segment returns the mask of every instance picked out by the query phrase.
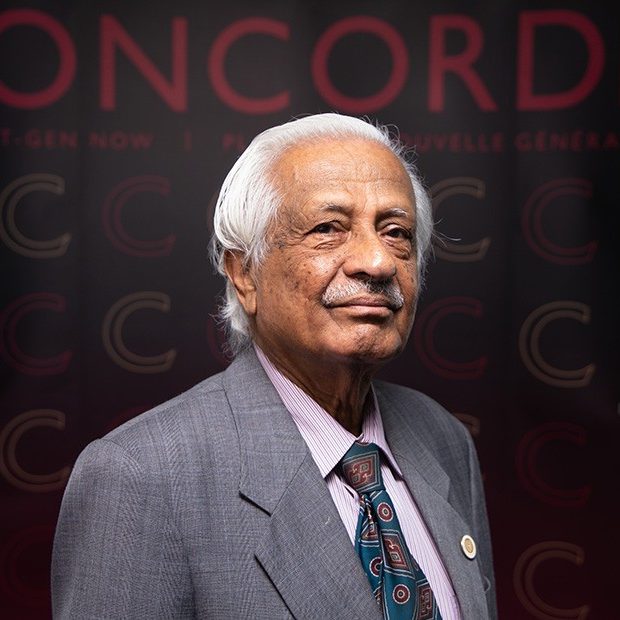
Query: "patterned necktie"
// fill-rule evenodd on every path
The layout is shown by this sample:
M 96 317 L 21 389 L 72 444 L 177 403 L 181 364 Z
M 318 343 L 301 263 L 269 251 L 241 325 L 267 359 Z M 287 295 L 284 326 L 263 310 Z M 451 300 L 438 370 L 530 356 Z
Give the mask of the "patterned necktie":
M 431 620 L 441 620 L 441 616 L 428 580 L 408 550 L 392 502 L 383 485 L 380 467 L 380 453 L 375 443 L 363 444 L 355 442 L 342 459 L 341 466 L 344 478 L 360 496 L 360 512 L 356 535 L 356 548 L 376 599 L 382 606 L 384 619 Z

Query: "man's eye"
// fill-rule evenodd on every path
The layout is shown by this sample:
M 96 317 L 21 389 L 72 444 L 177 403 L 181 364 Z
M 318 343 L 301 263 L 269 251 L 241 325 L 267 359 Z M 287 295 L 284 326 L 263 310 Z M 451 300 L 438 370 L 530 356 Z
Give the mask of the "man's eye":
M 327 234 L 331 233 L 335 231 L 335 226 L 330 222 L 326 222 L 317 225 L 313 228 L 311 232 L 321 234 Z
M 412 232 L 405 228 L 398 227 L 394 227 L 387 230 L 387 235 L 393 238 L 400 239 L 404 239 L 411 240 L 413 236 Z

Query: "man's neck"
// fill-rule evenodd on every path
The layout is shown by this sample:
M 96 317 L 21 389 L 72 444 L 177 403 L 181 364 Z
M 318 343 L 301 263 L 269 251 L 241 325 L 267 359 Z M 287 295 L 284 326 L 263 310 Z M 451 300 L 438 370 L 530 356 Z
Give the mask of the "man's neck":
M 263 348 L 263 352 L 274 366 L 286 377 L 311 397 L 333 417 L 340 424 L 355 436 L 360 434 L 365 413 L 374 369 L 362 364 L 332 363 L 315 362 L 305 359 L 303 367 L 294 360 L 284 359 Z

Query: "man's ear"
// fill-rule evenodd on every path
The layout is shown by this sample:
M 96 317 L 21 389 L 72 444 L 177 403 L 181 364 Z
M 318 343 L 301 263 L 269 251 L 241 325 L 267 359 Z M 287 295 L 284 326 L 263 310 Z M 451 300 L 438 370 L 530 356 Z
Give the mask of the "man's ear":
M 248 316 L 254 316 L 256 312 L 257 301 L 256 296 L 256 284 L 250 268 L 244 264 L 243 256 L 240 252 L 226 251 L 224 259 L 225 261 L 225 269 L 228 279 L 233 283 L 239 300 L 245 311 Z

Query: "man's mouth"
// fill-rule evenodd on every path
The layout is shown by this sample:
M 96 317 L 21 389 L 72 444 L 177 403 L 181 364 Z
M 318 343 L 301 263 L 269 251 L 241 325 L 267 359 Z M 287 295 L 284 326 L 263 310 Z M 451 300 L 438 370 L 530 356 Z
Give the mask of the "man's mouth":
M 392 311 L 398 311 L 403 305 L 382 297 L 371 296 L 364 296 L 340 300 L 324 304 L 326 308 L 349 307 L 372 308 L 386 308 Z

